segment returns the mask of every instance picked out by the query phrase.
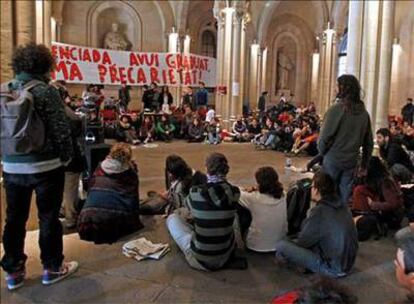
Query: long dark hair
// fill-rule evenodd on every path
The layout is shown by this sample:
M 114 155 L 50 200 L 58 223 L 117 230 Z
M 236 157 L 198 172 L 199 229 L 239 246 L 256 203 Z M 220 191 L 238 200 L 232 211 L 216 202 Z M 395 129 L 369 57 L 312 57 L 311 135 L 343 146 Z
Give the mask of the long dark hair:
M 166 159 L 166 168 L 165 166 L 166 174 L 167 188 L 169 188 L 171 182 L 168 178 L 168 173 L 173 176 L 174 179 L 183 182 L 184 190 L 185 193 L 188 193 L 189 187 L 191 182 L 192 174 L 192 170 L 184 160 L 180 156 L 176 155 L 172 154 L 174 155 L 169 155 Z
M 361 87 L 359 82 L 357 78 L 353 75 L 348 74 L 344 74 L 337 78 L 338 88 L 338 92 L 337 96 L 344 104 L 347 111 L 352 111 L 354 105 L 362 103 L 361 91 Z
M 370 160 L 369 164 L 368 164 L 366 180 L 366 184 L 370 190 L 374 193 L 379 194 L 382 201 L 384 198 L 382 188 L 383 184 L 387 187 L 391 187 L 395 185 L 395 183 L 386 165 L 383 163 L 379 157 L 373 156 Z
M 259 192 L 263 194 L 267 194 L 277 199 L 281 198 L 283 195 L 283 185 L 279 182 L 279 178 L 277 172 L 271 167 L 261 167 L 256 171 L 255 176 L 259 188 Z

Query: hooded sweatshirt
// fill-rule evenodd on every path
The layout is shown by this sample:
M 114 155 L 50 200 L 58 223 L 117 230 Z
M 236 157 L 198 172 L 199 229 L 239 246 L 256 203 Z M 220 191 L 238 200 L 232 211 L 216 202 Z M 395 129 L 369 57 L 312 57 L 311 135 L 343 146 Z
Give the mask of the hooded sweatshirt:
M 345 169 L 351 169 L 357 165 L 358 157 L 361 145 L 363 149 L 362 164 L 363 168 L 367 165 L 373 150 L 373 139 L 369 114 L 366 110 L 364 104 L 360 102 L 352 105 L 352 109 L 347 111 L 343 102 L 339 101 L 330 107 L 325 116 L 323 125 L 319 137 L 318 148 L 320 153 L 324 158 L 329 160 L 334 163 L 340 168 Z
M 311 250 L 320 256 L 329 267 L 337 272 L 349 272 L 354 264 L 358 248 L 358 243 L 357 232 L 352 217 L 351 213 L 348 207 L 343 205 L 337 196 L 322 198 L 310 212 L 309 216 L 303 223 L 301 231 L 298 238 L 298 245 Z

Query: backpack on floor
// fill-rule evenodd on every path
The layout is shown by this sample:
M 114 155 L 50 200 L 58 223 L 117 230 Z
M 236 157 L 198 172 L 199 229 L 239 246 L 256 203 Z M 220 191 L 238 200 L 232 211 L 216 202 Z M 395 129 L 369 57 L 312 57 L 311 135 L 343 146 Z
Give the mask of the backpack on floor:
M 0 149 L 2 155 L 18 155 L 41 151 L 44 145 L 45 139 L 45 127 L 43 122 L 35 110 L 34 103 L 34 98 L 30 90 L 36 86 L 45 83 L 38 80 L 32 80 L 25 84 L 21 89 L 15 90 L 10 90 L 10 82 L 1 84 L 0 101 L 1 116 L 0 137 Z
M 288 191 L 286 200 L 287 202 L 287 208 L 288 230 L 288 235 L 295 235 L 300 231 L 302 223 L 305 218 L 310 207 L 311 195 L 311 188 L 312 180 L 308 178 L 304 178 L 297 181 Z

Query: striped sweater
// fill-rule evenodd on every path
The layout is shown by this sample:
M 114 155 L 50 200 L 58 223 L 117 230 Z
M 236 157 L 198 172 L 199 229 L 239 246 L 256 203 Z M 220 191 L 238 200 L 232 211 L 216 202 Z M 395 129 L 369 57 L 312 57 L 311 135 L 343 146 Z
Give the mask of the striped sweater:
M 233 186 L 227 182 L 223 181 L 218 183 L 208 183 L 204 185 L 192 187 L 187 198 L 187 203 L 194 220 L 195 232 L 192 237 L 191 248 L 195 258 L 206 268 L 212 270 L 221 268 L 229 259 L 235 247 L 235 240 L 233 227 L 236 211 L 236 205 L 240 196 L 240 192 L 238 188 Z

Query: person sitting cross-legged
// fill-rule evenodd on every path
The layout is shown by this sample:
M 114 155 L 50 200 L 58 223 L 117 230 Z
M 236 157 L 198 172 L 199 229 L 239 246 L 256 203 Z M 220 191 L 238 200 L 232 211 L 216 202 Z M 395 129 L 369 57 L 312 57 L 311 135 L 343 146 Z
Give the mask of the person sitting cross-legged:
M 240 196 L 240 190 L 226 181 L 226 176 L 229 170 L 229 166 L 226 157 L 222 154 L 218 153 L 214 153 L 206 158 L 207 176 L 208 179 L 207 183 L 191 187 L 190 192 L 187 198 L 187 203 L 194 221 L 194 226 L 190 225 L 186 220 L 177 213 L 171 214 L 167 219 L 167 227 L 172 237 L 184 254 L 186 259 L 190 266 L 196 269 L 205 271 L 222 269 L 229 262 L 233 255 L 236 244 L 233 227 L 236 211 L 236 205 Z
M 340 199 L 336 193 L 336 185 L 330 176 L 326 173 L 322 171 L 318 171 L 313 177 L 312 192 L 312 200 L 317 204 L 310 212 L 308 218 L 304 221 L 296 243 L 285 240 L 279 241 L 276 245 L 276 259 L 281 262 L 289 264 L 331 277 L 343 277 L 349 272 L 354 264 L 358 248 L 358 240 L 356 228 L 350 211 L 348 207 L 342 204 Z
M 204 133 L 204 127 L 199 118 L 197 116 L 195 119 L 194 117 L 193 123 L 189 126 L 188 131 L 188 142 L 202 142 L 204 139 L 205 138 Z
M 287 229 L 287 213 L 286 198 L 283 191 L 283 186 L 279 181 L 278 173 L 271 167 L 261 167 L 255 172 L 255 178 L 258 186 L 245 191 L 241 191 L 241 195 L 239 203 L 242 207 L 238 211 L 242 236 L 246 235 L 244 231 L 248 229 L 247 234 L 245 238 L 246 242 L 246 247 L 253 251 L 262 252 L 271 252 L 275 250 L 275 246 L 278 241 L 286 237 Z M 248 210 L 251 216 L 245 214 Z M 248 222 L 249 218 L 251 223 Z
M 88 196 L 78 218 L 78 229 L 81 240 L 94 241 L 97 244 L 109 243 L 110 244 L 115 242 L 120 238 L 134 232 L 143 227 L 140 221 L 139 214 L 139 187 L 138 170 L 136 165 L 132 159 L 132 151 L 130 146 L 125 143 L 117 143 L 112 147 L 108 156 L 98 166 L 89 182 L 89 191 Z

